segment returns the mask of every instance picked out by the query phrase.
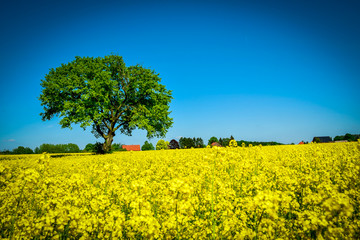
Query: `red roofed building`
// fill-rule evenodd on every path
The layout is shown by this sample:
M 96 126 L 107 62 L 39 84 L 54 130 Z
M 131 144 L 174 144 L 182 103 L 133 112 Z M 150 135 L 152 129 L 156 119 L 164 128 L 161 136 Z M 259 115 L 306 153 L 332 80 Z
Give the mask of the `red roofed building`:
M 300 145 L 305 144 L 302 140 L 299 144 Z
M 128 151 L 140 151 L 141 149 L 140 150 L 140 145 L 122 145 L 122 148 L 127 150 Z
M 221 147 L 221 145 L 219 143 L 215 142 L 214 142 L 210 145 L 213 146 Z

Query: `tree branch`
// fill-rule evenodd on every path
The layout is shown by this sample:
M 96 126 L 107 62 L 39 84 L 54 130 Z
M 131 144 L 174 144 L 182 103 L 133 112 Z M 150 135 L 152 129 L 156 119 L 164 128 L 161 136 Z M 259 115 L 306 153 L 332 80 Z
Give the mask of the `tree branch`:
M 128 100 L 128 95 L 126 90 L 126 86 L 127 88 L 129 83 L 126 79 L 126 77 L 123 82 L 124 84 L 121 85 L 121 89 L 123 90 L 125 98 L 124 96 L 124 99 L 123 101 L 126 105 L 127 98 Z M 119 111 L 121 109 L 122 105 L 121 103 L 118 108 L 115 110 Z
M 114 132 L 117 130 L 126 123 L 125 121 L 121 123 L 117 126 L 116 128 L 114 124 L 115 129 L 114 127 Z
M 104 118 L 102 121 L 109 130 L 111 130 L 110 126 L 106 123 L 106 122 Z
M 106 136 L 102 131 L 98 123 L 93 119 L 91 120 L 94 122 L 96 130 L 105 140 Z

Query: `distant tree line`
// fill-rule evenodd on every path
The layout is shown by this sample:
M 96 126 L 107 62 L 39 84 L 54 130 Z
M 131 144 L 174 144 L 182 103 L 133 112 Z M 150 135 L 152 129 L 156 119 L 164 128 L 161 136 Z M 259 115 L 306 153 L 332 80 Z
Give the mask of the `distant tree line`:
M 235 139 L 234 138 L 232 135 L 230 138 L 219 138 L 219 139 L 218 143 L 222 146 L 229 146 L 230 141 Z
M 194 138 L 181 137 L 178 142 L 177 140 L 173 139 L 169 142 L 162 139 L 160 139 L 157 143 L 155 148 L 151 143 L 147 142 L 146 140 L 144 144 L 141 148 L 141 150 L 152 150 L 173 149 L 200 148 L 204 148 L 205 146 L 202 138 L 198 138 L 192 137 Z
M 202 138 L 181 137 L 178 142 L 174 139 L 173 139 L 169 142 L 160 139 L 156 145 L 156 150 L 167 149 L 174 149 L 181 148 L 179 149 L 198 148 L 202 148 L 206 147 Z M 249 141 L 242 140 L 240 141 L 236 141 L 237 145 L 240 146 L 246 146 L 246 147 L 250 145 L 254 146 L 261 145 L 265 146 L 274 145 L 282 145 L 282 143 L 280 143 L 273 141 L 269 142 L 265 142 Z M 231 136 L 228 138 L 218 138 L 214 136 L 208 140 L 208 144 L 206 144 L 211 146 L 211 145 L 216 142 L 218 146 L 222 146 L 224 147 L 229 146 L 229 144 L 231 140 L 235 140 L 233 136 Z M 145 147 L 151 145 L 146 141 L 143 146 L 142 149 L 147 150 L 154 150 L 154 147 Z
M 343 140 L 350 141 L 358 141 L 356 140 L 360 139 L 360 134 L 351 134 L 347 133 L 344 135 L 337 136 L 332 140 L 337 141 L 345 141 Z
M 188 148 L 204 148 L 205 146 L 204 142 L 202 138 L 198 138 L 192 137 L 194 138 L 181 137 L 179 140 L 179 148 L 183 149 Z
M 72 143 L 64 144 L 49 144 L 45 143 L 37 147 L 33 150 L 31 148 L 27 147 L 20 146 L 12 150 L 13 151 L 8 150 L 0 151 L 0 154 L 40 154 L 45 152 L 48 153 L 76 153 L 85 152 L 104 153 L 103 148 L 103 144 L 101 143 L 97 143 L 93 144 L 91 143 L 87 144 L 83 150 L 80 149 L 78 145 Z M 123 149 L 121 143 L 114 143 L 111 147 L 111 152 L 118 151 L 126 151 L 126 149 Z
M 86 145 L 83 151 L 86 152 L 91 152 L 99 154 L 104 154 L 105 152 L 103 148 L 103 143 L 97 142 L 95 144 L 89 143 Z M 111 147 L 110 151 L 107 152 L 111 153 L 109 152 L 122 151 L 128 151 L 122 147 L 123 144 L 119 143 L 115 143 L 111 145 Z
M 252 146 L 262 145 L 263 146 L 278 145 L 282 145 L 282 143 L 279 143 L 274 141 L 266 142 L 251 141 L 239 140 L 241 141 L 236 141 L 238 146 L 244 146 L 248 147 L 251 143 Z M 224 147 L 229 146 L 229 144 L 231 140 L 235 140 L 233 136 L 231 136 L 228 138 L 218 138 L 214 136 L 209 139 L 208 144 L 209 145 L 213 144 L 215 142 Z
M 69 144 L 44 144 L 40 145 L 40 147 L 35 148 L 34 153 L 39 154 L 44 152 L 49 153 L 76 153 L 80 152 L 80 147 L 79 149 L 78 145 L 71 143 L 67 143 Z
M 76 144 L 70 143 L 68 144 L 43 144 L 33 150 L 28 147 L 19 146 L 11 151 L 7 150 L 0 152 L 0 154 L 39 154 L 44 152 L 49 153 L 75 153 L 84 152 L 101 153 L 105 153 L 102 143 L 88 143 L 82 151 Z M 196 137 L 181 137 L 178 141 L 173 138 L 170 142 L 160 139 L 155 147 L 151 142 L 145 141 L 141 148 L 142 151 L 150 150 L 173 149 L 205 148 L 206 146 L 202 138 Z M 265 146 L 272 145 L 281 145 L 281 143 L 275 142 L 266 142 L 246 141 L 242 140 L 237 142 L 237 146 L 248 146 L 251 144 L 252 146 L 261 145 Z M 235 139 L 233 136 L 218 139 L 217 137 L 213 136 L 208 141 L 208 146 L 215 142 L 224 147 L 229 146 L 230 141 Z M 338 139 L 343 140 L 356 139 L 352 141 L 356 141 L 360 135 L 355 135 L 347 134 L 344 136 L 337 136 L 334 140 Z M 121 143 L 115 143 L 111 145 L 111 152 L 118 151 L 126 151 L 126 149 L 123 149 Z
M 34 152 L 31 148 L 27 147 L 20 146 L 16 148 L 11 151 L 9 150 L 5 150 L 1 152 L 0 153 L 3 154 L 33 154 Z
M 82 151 L 80 149 L 77 144 L 69 143 L 67 144 L 43 144 L 33 150 L 31 148 L 27 147 L 20 146 L 16 148 L 11 151 L 7 150 L 0 152 L 3 154 L 39 154 L 44 152 L 49 153 L 77 153 Z
M 152 144 L 147 141 L 144 144 L 141 148 L 141 150 L 148 150 L 175 149 L 198 148 L 202 148 L 206 147 L 202 138 L 180 137 L 179 142 L 174 139 L 173 138 L 170 142 L 160 139 L 156 145 L 156 149 Z M 274 141 L 249 141 L 241 140 L 236 142 L 238 146 L 246 146 L 244 147 L 261 145 L 263 146 L 282 145 L 284 144 Z M 215 141 L 219 146 L 228 147 L 231 140 L 235 140 L 233 136 L 222 138 L 218 138 L 214 136 L 208 140 L 208 143 L 206 144 L 211 146 Z M 335 136 L 334 141 L 344 140 L 351 141 L 357 141 L 357 139 L 360 139 L 360 134 L 350 134 L 348 133 L 343 136 Z M 309 142 L 302 141 L 306 144 Z

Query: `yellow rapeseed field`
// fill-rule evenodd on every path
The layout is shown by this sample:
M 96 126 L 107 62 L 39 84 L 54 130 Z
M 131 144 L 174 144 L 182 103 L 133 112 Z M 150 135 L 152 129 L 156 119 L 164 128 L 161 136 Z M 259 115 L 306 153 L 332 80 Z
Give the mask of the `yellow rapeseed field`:
M 134 152 L 122 152 L 106 155 L 38 155 L 0 156 L 0 238 L 11 239 L 226 239 L 360 239 L 360 142 L 355 143 L 337 143 L 298 145 L 294 146 L 244 147 L 211 148 L 199 149 Z

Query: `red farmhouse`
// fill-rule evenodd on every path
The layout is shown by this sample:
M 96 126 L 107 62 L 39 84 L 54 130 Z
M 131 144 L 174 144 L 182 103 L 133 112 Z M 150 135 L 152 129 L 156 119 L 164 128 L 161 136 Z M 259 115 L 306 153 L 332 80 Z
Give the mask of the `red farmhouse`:
M 141 149 L 140 150 L 140 145 L 122 145 L 122 148 L 127 150 L 128 151 L 140 151 Z

